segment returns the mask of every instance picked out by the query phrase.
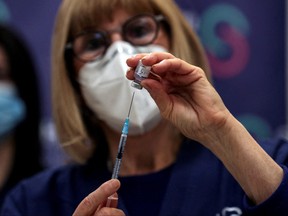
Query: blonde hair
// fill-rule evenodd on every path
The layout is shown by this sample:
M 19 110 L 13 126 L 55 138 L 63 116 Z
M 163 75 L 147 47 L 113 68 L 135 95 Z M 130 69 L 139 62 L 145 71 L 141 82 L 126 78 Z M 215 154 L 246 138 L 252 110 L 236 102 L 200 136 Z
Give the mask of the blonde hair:
M 210 73 L 204 51 L 195 33 L 185 19 L 173 0 L 80 0 L 63 0 L 58 12 L 56 19 L 52 43 L 52 99 L 53 115 L 60 142 L 64 148 L 72 158 L 78 162 L 83 163 L 90 157 L 94 150 L 96 143 L 92 145 L 86 145 L 90 139 L 84 124 L 81 109 L 79 98 L 74 89 L 68 75 L 69 73 L 66 68 L 64 55 L 66 42 L 85 28 L 96 26 L 105 19 L 110 19 L 115 8 L 121 8 L 132 14 L 146 13 L 161 14 L 165 17 L 170 28 L 171 46 L 170 52 L 177 57 L 202 68 L 206 73 L 209 79 Z

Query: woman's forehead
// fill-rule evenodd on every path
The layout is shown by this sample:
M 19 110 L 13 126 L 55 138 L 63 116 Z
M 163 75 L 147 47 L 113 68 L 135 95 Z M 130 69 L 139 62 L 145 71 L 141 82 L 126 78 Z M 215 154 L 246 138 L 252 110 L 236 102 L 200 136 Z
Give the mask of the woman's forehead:
M 73 17 L 70 30 L 71 30 L 72 35 L 78 34 L 85 29 L 90 28 L 99 28 L 103 23 L 112 22 L 120 16 L 120 17 L 125 15 L 132 16 L 143 13 L 154 13 L 154 9 L 152 7 L 149 3 L 141 4 L 137 4 L 138 1 L 133 1 L 133 4 L 125 5 L 121 4 L 117 4 L 117 7 L 107 4 L 101 6 L 100 8 L 96 6 L 88 8 L 81 8 L 77 9 Z M 148 2 L 150 1 L 144 0 Z
M 130 18 L 136 15 L 135 13 L 128 12 L 122 9 L 119 9 L 114 11 L 111 17 L 104 19 L 100 22 L 99 22 L 97 27 L 101 29 L 108 29 L 112 27 L 112 28 L 116 26 L 121 26 L 126 21 Z

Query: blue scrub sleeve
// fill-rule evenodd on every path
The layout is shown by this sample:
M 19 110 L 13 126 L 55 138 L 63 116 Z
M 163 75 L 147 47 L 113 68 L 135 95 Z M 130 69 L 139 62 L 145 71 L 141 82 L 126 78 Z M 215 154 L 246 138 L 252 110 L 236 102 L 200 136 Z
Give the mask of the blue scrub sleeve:
M 283 179 L 281 183 L 277 189 L 267 200 L 260 204 L 255 206 L 251 202 L 247 196 L 244 197 L 244 206 L 246 211 L 248 215 L 255 215 L 259 216 L 259 215 L 263 216 L 268 215 L 266 216 L 279 215 L 288 215 L 288 168 L 285 166 L 281 166 L 283 169 L 284 174 Z

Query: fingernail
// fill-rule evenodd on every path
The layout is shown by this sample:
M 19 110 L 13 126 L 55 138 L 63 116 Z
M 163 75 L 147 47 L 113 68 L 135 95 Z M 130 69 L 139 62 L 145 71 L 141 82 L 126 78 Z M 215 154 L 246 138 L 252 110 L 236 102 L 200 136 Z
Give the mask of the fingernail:
M 118 180 L 114 179 L 110 180 L 110 183 L 113 188 L 117 188 L 118 186 Z
M 159 65 L 164 64 L 166 61 L 166 59 L 164 59 L 157 64 Z
M 149 59 L 151 55 L 152 54 L 149 54 L 145 56 L 141 59 L 144 60 Z

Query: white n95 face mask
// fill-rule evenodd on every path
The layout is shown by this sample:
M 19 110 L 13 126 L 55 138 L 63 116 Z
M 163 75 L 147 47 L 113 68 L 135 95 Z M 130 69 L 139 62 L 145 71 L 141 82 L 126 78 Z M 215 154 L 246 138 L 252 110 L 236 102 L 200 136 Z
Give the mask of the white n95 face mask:
M 110 127 L 116 131 L 121 133 L 122 128 L 124 121 L 128 114 L 128 111 L 133 92 L 136 90 L 133 103 L 130 113 L 130 117 L 129 134 L 134 135 L 142 134 L 148 131 L 157 125 L 161 118 L 159 110 L 154 101 L 146 90 L 137 90 L 131 86 L 131 81 L 126 78 L 126 72 L 128 68 L 126 61 L 128 57 L 138 53 L 148 53 L 158 51 L 166 51 L 163 47 L 155 45 L 150 45 L 143 47 L 133 47 L 128 42 L 119 41 L 112 44 L 108 49 L 105 55 L 101 59 L 94 62 L 86 63 L 80 70 L 78 81 L 80 84 L 84 99 L 89 108 L 94 111 L 98 118 L 102 120 Z

